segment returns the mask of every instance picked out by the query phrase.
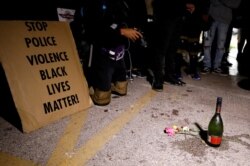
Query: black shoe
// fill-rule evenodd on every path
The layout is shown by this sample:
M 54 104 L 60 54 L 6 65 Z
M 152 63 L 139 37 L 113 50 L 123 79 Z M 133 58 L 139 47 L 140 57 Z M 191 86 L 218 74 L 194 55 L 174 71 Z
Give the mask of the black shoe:
M 192 79 L 196 80 L 200 80 L 201 78 L 199 74 L 200 73 L 195 72 L 197 73 L 195 73 L 191 75 Z
M 154 76 L 152 75 L 148 75 L 146 78 L 147 82 L 148 81 L 152 86 L 154 81 Z
M 222 69 L 218 67 L 219 68 L 214 68 L 212 71 L 212 73 L 217 74 L 221 74 L 222 73 Z
M 183 78 L 181 73 L 176 73 L 174 77 L 179 80 L 182 80 Z
M 182 86 L 186 84 L 187 83 L 181 80 L 177 80 L 181 83 Z
M 229 67 L 233 66 L 231 65 L 233 64 L 228 61 L 229 60 L 224 60 L 223 62 L 222 60 L 222 66 Z
M 229 76 L 229 69 L 227 68 L 222 68 L 222 70 L 220 74 L 222 76 Z
M 173 77 L 171 78 L 165 78 L 164 82 L 170 83 L 170 84 L 179 86 L 183 86 L 185 83 L 186 85 L 186 83 L 179 79 L 177 79 Z
M 158 81 L 153 81 L 152 85 L 152 89 L 158 92 L 162 92 L 163 90 L 163 83 L 157 82 Z
M 211 69 L 208 67 L 204 67 L 203 69 L 202 67 L 201 74 L 207 74 L 211 72 Z

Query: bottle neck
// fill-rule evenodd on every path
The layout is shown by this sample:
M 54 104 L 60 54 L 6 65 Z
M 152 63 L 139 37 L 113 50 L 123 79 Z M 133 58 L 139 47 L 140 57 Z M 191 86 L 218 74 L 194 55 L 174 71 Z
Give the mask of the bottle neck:
M 216 105 L 216 113 L 220 113 L 221 111 L 222 99 L 218 99 Z
M 221 105 L 217 105 L 216 108 L 216 113 L 220 113 L 221 111 Z

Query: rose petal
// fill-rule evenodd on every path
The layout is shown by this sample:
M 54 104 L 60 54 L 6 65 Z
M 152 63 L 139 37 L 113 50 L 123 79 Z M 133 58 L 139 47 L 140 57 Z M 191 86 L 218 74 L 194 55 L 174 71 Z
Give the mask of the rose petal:
M 169 127 L 165 128 L 165 132 L 169 135 L 167 136 L 174 136 L 175 132 L 173 128 L 167 128 Z

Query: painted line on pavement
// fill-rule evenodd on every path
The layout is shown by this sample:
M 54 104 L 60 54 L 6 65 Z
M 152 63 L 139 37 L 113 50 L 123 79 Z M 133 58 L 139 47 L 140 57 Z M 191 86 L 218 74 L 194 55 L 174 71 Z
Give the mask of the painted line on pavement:
M 20 158 L 6 153 L 0 152 L 0 165 L 3 166 L 34 166 L 38 165 L 33 162 L 29 160 L 25 160 Z
M 124 112 L 118 117 L 109 124 L 98 133 L 87 141 L 83 146 L 75 151 L 72 156 L 69 157 L 64 160 L 60 165 L 61 166 L 65 165 L 66 166 L 74 165 L 75 166 L 81 166 L 85 165 L 88 161 L 90 159 L 100 150 L 101 150 L 106 143 L 112 138 L 112 136 L 119 132 L 122 128 L 138 114 L 144 106 L 148 104 L 157 93 L 151 89 L 148 93 L 134 103 L 128 110 Z
M 60 164 L 64 159 L 65 161 L 65 156 L 69 155 L 70 156 L 75 146 L 79 136 L 81 132 L 81 130 L 83 126 L 86 121 L 88 112 L 87 110 L 84 110 L 82 111 L 72 115 L 70 121 L 66 127 L 65 131 L 53 152 L 50 158 L 47 163 L 48 166 L 51 166 L 60 165 Z

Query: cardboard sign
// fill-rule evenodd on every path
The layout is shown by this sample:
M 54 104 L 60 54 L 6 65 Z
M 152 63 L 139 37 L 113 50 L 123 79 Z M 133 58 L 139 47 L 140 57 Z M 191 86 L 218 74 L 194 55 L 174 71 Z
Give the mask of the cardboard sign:
M 80 62 L 72 34 L 68 22 L 50 21 L 0 21 L 0 61 L 4 69 L 18 113 L 21 119 L 23 131 L 27 133 L 42 127 L 61 118 L 86 109 L 92 106 L 92 101 L 89 95 L 88 87 Z

